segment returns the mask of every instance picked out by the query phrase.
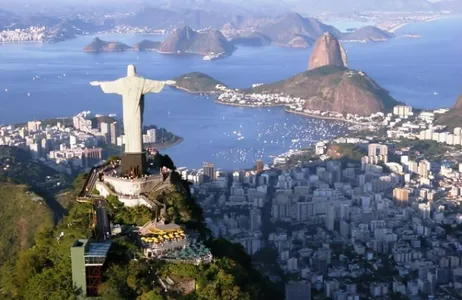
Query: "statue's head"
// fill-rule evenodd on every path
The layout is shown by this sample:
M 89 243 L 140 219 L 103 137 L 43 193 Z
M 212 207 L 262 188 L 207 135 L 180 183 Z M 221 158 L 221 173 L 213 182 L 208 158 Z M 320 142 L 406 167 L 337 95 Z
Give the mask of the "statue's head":
M 131 66 L 130 64 L 127 68 L 127 77 L 132 77 L 136 76 L 136 68 L 135 66 L 131 64 Z

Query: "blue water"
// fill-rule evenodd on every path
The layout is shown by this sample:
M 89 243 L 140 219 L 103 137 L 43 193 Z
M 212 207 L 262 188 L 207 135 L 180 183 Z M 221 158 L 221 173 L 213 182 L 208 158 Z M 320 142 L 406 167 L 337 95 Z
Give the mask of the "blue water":
M 327 21 L 326 23 L 335 27 L 339 30 L 343 32 L 345 32 L 349 29 L 356 28 L 358 28 L 370 25 L 374 25 L 373 22 L 369 21 L 365 21 L 345 20 L 341 20 L 337 21 Z
M 178 58 L 154 53 L 137 53 L 133 52 L 93 54 L 84 53 L 81 48 L 90 42 L 93 37 L 87 36 L 53 45 L 37 45 L 29 44 L 0 46 L 0 123 L 10 123 L 43 118 L 74 115 L 82 110 L 91 110 L 98 113 L 121 113 L 121 100 L 116 96 L 103 94 L 100 89 L 91 86 L 87 83 L 94 80 L 111 80 L 124 75 L 128 64 L 134 63 L 142 75 L 156 79 L 169 79 L 187 72 L 198 71 L 206 73 L 232 87 L 247 87 L 253 83 L 270 82 L 286 78 L 306 69 L 310 53 L 310 49 L 290 49 L 274 47 L 258 48 L 239 48 L 231 57 L 211 62 L 203 61 L 200 57 L 192 56 Z M 203 161 L 213 161 L 219 167 L 227 169 L 252 166 L 256 159 L 262 158 L 269 162 L 270 156 L 295 148 L 306 146 L 319 139 L 343 130 L 339 125 L 289 114 L 278 108 L 266 109 L 252 109 L 232 107 L 215 104 L 213 100 L 187 94 L 167 87 L 161 94 L 148 95 L 145 112 L 145 123 L 156 124 L 184 137 L 184 142 L 167 150 L 178 166 L 199 167 Z M 399 33 L 412 33 L 424 35 L 421 39 L 396 39 L 387 43 L 367 44 L 346 44 L 350 67 L 365 71 L 399 100 L 423 108 L 432 108 L 452 105 L 458 94 L 462 93 L 462 63 L 459 56 L 462 51 L 462 18 L 451 18 L 428 23 L 412 24 L 401 29 Z M 145 36 L 100 36 L 107 40 L 119 40 L 129 44 L 136 43 Z M 233 132 L 240 132 L 245 138 L 239 141 Z M 32 80 L 35 75 L 41 76 L 39 80 Z

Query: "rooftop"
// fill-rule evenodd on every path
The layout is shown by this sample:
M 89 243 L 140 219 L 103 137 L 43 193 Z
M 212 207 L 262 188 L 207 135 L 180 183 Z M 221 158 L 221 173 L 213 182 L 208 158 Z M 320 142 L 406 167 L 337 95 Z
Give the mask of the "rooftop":
M 112 243 L 111 241 L 106 241 L 104 242 L 94 242 L 90 243 L 85 253 L 85 257 L 106 257 L 110 247 Z

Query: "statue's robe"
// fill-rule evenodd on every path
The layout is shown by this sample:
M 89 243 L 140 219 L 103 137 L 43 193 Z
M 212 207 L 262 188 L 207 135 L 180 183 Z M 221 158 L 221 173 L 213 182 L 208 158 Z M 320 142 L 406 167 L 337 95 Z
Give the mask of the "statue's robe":
M 165 81 L 159 81 L 151 80 L 136 76 L 128 76 L 114 81 L 106 82 L 100 82 L 100 85 L 104 93 L 111 94 L 118 94 L 123 96 L 123 121 L 125 140 L 125 153 L 141 153 L 143 150 L 142 127 L 143 123 L 144 103 L 144 95 L 148 93 L 159 93 L 165 85 Z

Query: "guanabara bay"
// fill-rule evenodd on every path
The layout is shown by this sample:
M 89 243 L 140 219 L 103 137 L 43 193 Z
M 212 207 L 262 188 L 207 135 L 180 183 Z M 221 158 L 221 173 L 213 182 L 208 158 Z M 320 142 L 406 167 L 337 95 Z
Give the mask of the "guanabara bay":
M 453 0 L 341 0 L 198 0 L 78 1 L 0 0 L 0 300 L 347 300 L 462 299 L 462 66 L 457 59 L 462 52 L 462 2 Z

